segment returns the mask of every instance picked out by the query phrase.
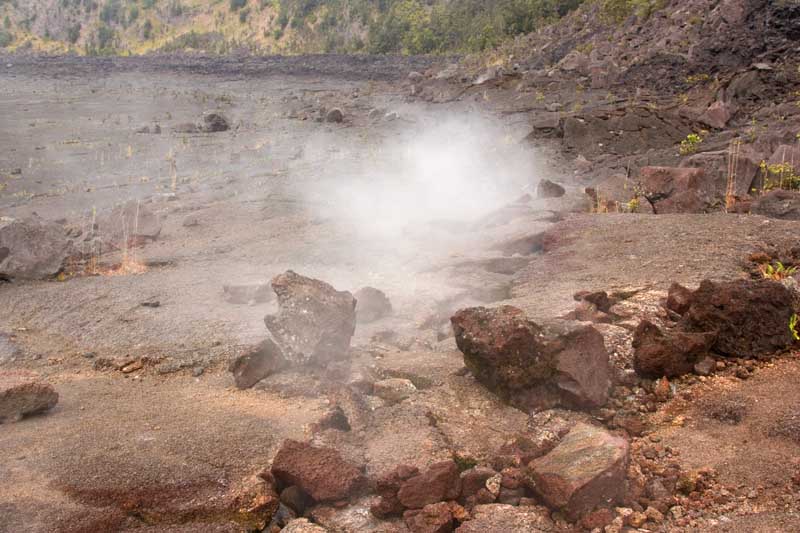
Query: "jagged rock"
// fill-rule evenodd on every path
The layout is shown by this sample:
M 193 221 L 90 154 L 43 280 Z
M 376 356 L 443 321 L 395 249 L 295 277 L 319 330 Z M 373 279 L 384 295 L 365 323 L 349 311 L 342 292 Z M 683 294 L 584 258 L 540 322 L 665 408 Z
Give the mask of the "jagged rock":
M 659 214 L 668 213 L 700 213 L 705 211 L 711 202 L 712 192 L 703 168 L 645 167 L 640 170 L 639 180 L 644 196 L 651 204 L 655 212 Z
M 297 515 L 302 515 L 310 503 L 308 495 L 296 486 L 290 486 L 281 491 L 280 496 L 280 502 L 292 509 Z
M 453 530 L 453 515 L 449 504 L 445 502 L 427 505 L 420 510 L 412 510 L 404 512 L 404 519 L 407 526 L 412 533 L 451 533 Z
M 325 115 L 325 121 L 329 123 L 341 123 L 344 119 L 344 115 L 341 109 L 337 108 L 330 109 Z
M 692 292 L 691 290 L 677 283 L 673 283 L 670 287 L 665 305 L 667 309 L 679 315 L 683 315 L 688 309 L 690 304 Z
M 370 287 L 364 287 L 356 292 L 354 296 L 357 302 L 356 307 L 356 313 L 358 322 L 367 323 L 375 321 L 385 317 L 391 315 L 392 311 L 391 303 L 385 293 L 377 289 Z
M 465 522 L 456 529 L 456 533 L 509 533 L 513 532 L 540 533 L 554 531 L 554 525 L 550 518 L 550 513 L 546 509 L 531 506 L 517 507 L 505 504 L 486 504 L 476 506 L 472 512 L 472 519 Z
M 461 498 L 465 499 L 476 494 L 481 489 L 486 487 L 486 481 L 497 475 L 496 471 L 487 467 L 476 466 L 462 472 L 460 476 L 461 480 Z
M 411 477 L 402 484 L 397 494 L 398 499 L 403 506 L 408 509 L 420 509 L 427 505 L 447 500 L 454 500 L 460 495 L 461 486 L 458 468 L 454 461 L 450 460 L 433 464 L 424 472 Z
M 564 196 L 565 190 L 563 186 L 546 179 L 542 179 L 537 186 L 537 198 L 556 198 Z
M 147 242 L 156 240 L 160 234 L 162 227 L 159 217 L 138 201 L 131 200 L 122 205 L 118 206 L 107 213 L 99 216 L 97 220 L 97 227 L 103 242 L 117 249 L 131 248 L 143 245 Z
M 601 334 L 591 326 L 575 326 L 565 323 L 544 328 L 529 320 L 520 309 L 508 306 L 491 309 L 480 307 L 461 310 L 451 319 L 458 347 L 463 353 L 466 366 L 480 382 L 506 400 L 518 405 L 531 406 L 549 402 L 554 395 L 560 402 L 582 406 L 602 406 L 607 401 L 610 375 L 608 354 Z
M 59 396 L 52 386 L 39 380 L 37 376 L 31 373 L 14 371 L 0 371 L 0 423 L 18 421 L 25 416 L 37 414 L 50 410 L 57 404 Z
M 716 332 L 716 339 L 712 347 L 718 353 L 733 357 L 751 357 L 770 353 L 787 348 L 794 342 L 788 324 L 794 312 L 792 292 L 781 283 L 769 280 L 739 280 L 727 282 L 704 280 L 692 294 L 689 306 L 681 322 L 681 327 L 689 332 Z
M 685 168 L 703 168 L 709 188 L 713 188 L 714 197 L 723 199 L 727 192 L 729 174 L 731 165 L 736 169 L 734 178 L 733 191 L 735 196 L 743 198 L 750 194 L 761 174 L 760 164 L 764 157 L 751 146 L 747 144 L 739 144 L 735 150 L 729 149 L 697 153 L 686 158 L 681 162 L 680 167 Z
M 615 436 L 603 429 L 579 422 L 572 429 L 550 453 L 529 463 L 528 469 L 534 484 L 534 490 L 551 508 L 560 510 L 572 520 L 577 520 L 581 515 L 590 511 L 599 506 L 612 506 L 621 500 L 625 490 L 625 482 L 629 452 L 628 442 L 623 438 Z
M 313 425 L 313 430 L 316 431 L 328 429 L 334 429 L 342 431 L 349 431 L 352 429 L 350 425 L 348 417 L 340 406 L 334 405 L 324 414 L 320 420 Z
M 286 439 L 273 460 L 271 471 L 275 478 L 287 485 L 295 485 L 317 502 L 345 500 L 363 488 L 365 479 L 358 468 L 344 460 L 335 449 L 324 447 L 315 447 L 310 444 Z
M 782 144 L 776 149 L 767 162 L 770 165 L 789 165 L 796 173 L 800 173 L 800 146 L 796 145 L 790 145 Z
M 751 206 L 751 213 L 765 216 L 771 218 L 789 220 L 800 220 L 800 192 L 780 189 L 775 189 L 759 197 Z
M 379 381 L 373 384 L 373 394 L 391 403 L 397 403 L 409 397 L 418 391 L 416 387 L 409 379 L 395 378 L 391 378 Z
M 235 359 L 229 366 L 229 371 L 233 374 L 236 385 L 239 389 L 244 389 L 251 388 L 259 381 L 278 371 L 287 364 L 280 349 L 271 339 L 266 339 L 254 350 Z
M 379 502 L 370 508 L 371 513 L 375 516 L 382 519 L 394 515 L 398 515 L 402 514 L 404 507 L 398 498 L 398 492 L 405 481 L 419 474 L 419 470 L 415 467 L 404 465 L 400 465 L 391 471 L 379 477 L 376 481 L 376 492 L 381 498 Z
M 71 249 L 70 243 L 65 236 L 64 228 L 58 224 L 47 222 L 35 215 L 21 220 L 0 218 L 0 279 L 45 279 L 56 275 L 62 269 Z
M 350 292 L 341 292 L 324 282 L 299 275 L 291 270 L 272 279 L 272 286 L 278 298 L 279 313 L 265 317 L 265 324 L 288 361 L 295 364 L 324 364 L 345 358 L 348 353 L 351 338 L 355 330 L 355 313 L 356 301 Z
M 664 376 L 671 377 L 678 376 L 691 372 L 697 362 L 706 356 L 716 337 L 715 333 L 688 333 L 678 329 L 670 330 L 663 330 L 647 320 L 642 320 L 635 331 L 633 340 L 634 358 L 633 362 L 634 368 L 639 375 L 655 378 Z
M 252 304 L 265 303 L 274 299 L 274 294 L 269 284 L 263 283 L 261 284 L 235 285 L 223 285 L 223 296 L 226 302 L 234 304 Z
M 720 129 L 724 129 L 732 116 L 732 110 L 730 104 L 720 101 L 716 101 L 710 105 L 708 109 L 697 119 L 702 123 L 713 128 Z
M 206 133 L 214 133 L 227 131 L 230 127 L 229 122 L 226 117 L 218 113 L 208 113 L 203 116 L 203 122 L 202 131 Z

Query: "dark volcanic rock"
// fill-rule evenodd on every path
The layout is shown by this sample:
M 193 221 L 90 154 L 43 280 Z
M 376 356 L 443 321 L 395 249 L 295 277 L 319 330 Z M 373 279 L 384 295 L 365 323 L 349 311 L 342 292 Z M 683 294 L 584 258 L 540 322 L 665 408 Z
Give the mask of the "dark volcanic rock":
M 794 313 L 792 292 L 781 283 L 769 280 L 740 280 L 718 283 L 706 279 L 692 295 L 688 308 L 680 324 L 688 332 L 716 332 L 716 339 L 712 349 L 721 354 L 734 357 L 749 357 L 771 353 L 787 348 L 794 340 L 787 324 Z
M 357 302 L 356 307 L 357 318 L 358 322 L 366 323 L 375 321 L 385 317 L 391 315 L 392 311 L 391 303 L 385 293 L 377 289 L 370 287 L 364 287 L 356 292 L 354 296 Z
M 236 385 L 240 389 L 246 389 L 252 387 L 259 381 L 278 371 L 286 365 L 286 362 L 279 347 L 270 339 L 266 339 L 253 351 L 237 358 L 230 364 L 229 371 L 233 373 Z
M 295 364 L 311 363 L 320 365 L 345 358 L 348 353 L 351 338 L 355 330 L 355 313 L 356 301 L 351 293 L 337 291 L 327 283 L 299 275 L 290 270 L 272 279 L 272 286 L 277 296 L 280 309 L 276 315 L 265 316 L 265 324 L 282 351 L 285 358 Z
M 628 463 L 629 447 L 628 442 L 623 438 L 615 436 L 601 428 L 579 422 L 557 447 L 545 456 L 531 462 L 528 467 L 534 483 L 534 490 L 551 508 L 561 510 L 572 520 L 576 520 L 583 514 L 592 510 L 597 506 L 612 506 L 621 500 L 625 490 L 625 480 Z
M 6 371 L 0 373 L 0 423 L 17 421 L 25 416 L 41 413 L 52 408 L 57 404 L 59 396 L 52 386 L 38 380 L 36 376 L 28 373 Z
M 546 179 L 542 179 L 537 186 L 537 198 L 556 198 L 564 196 L 565 190 L 563 186 Z
M 335 108 L 328 111 L 325 115 L 325 121 L 329 123 L 341 123 L 344 119 L 344 115 L 341 109 Z
M 665 306 L 669 310 L 682 316 L 689 308 L 692 294 L 693 291 L 677 283 L 673 283 L 669 289 Z
M 480 307 L 461 310 L 451 319 L 458 347 L 464 355 L 465 364 L 478 380 L 506 400 L 516 404 L 529 406 L 541 403 L 554 394 L 564 403 L 582 406 L 601 406 L 607 401 L 610 382 L 609 360 L 602 335 L 591 326 L 572 327 L 567 324 L 546 329 L 529 320 L 520 309 L 508 305 L 492 309 Z
M 202 130 L 207 133 L 225 132 L 230 128 L 229 121 L 222 115 L 218 113 L 208 113 L 203 116 L 203 123 Z
M 800 192 L 777 189 L 771 191 L 760 197 L 751 205 L 751 213 L 761 215 L 772 218 L 790 220 L 800 220 Z
M 458 468 L 453 460 L 432 464 L 425 472 L 409 478 L 401 486 L 397 494 L 398 499 L 405 508 L 412 509 L 420 509 L 427 505 L 447 500 L 455 500 L 461 492 L 461 483 Z
M 715 333 L 689 333 L 678 330 L 663 330 L 647 320 L 643 320 L 635 330 L 633 340 L 634 358 L 633 365 L 637 373 L 643 376 L 654 378 L 665 376 L 670 377 L 683 375 L 692 371 L 696 363 L 706 356 L 716 337 Z
M 700 213 L 705 212 L 712 200 L 712 191 L 704 170 L 699 168 L 649 167 L 645 167 L 640 170 L 639 180 L 644 196 L 651 204 L 655 212 L 659 214 L 668 213 Z
M 475 495 L 480 489 L 485 488 L 486 481 L 497 474 L 497 472 L 491 468 L 477 466 L 460 473 L 462 489 L 461 494 L 462 498 L 466 498 Z
M 345 500 L 363 488 L 365 480 L 360 470 L 343 459 L 335 449 L 323 447 L 315 447 L 310 444 L 286 439 L 273 460 L 271 471 L 276 478 L 286 485 L 295 485 L 317 502 Z
M 393 470 L 385 474 L 378 478 L 375 484 L 377 493 L 381 498 L 379 502 L 370 508 L 371 513 L 375 516 L 382 519 L 394 515 L 398 515 L 402 514 L 404 507 L 398 498 L 398 492 L 405 481 L 419 474 L 419 470 L 415 467 L 404 465 L 399 465 Z
M 0 218 L 0 279 L 44 279 L 54 276 L 61 270 L 70 251 L 70 243 L 65 236 L 64 228 L 57 224 L 47 222 L 35 215 L 24 219 L 4 221 Z

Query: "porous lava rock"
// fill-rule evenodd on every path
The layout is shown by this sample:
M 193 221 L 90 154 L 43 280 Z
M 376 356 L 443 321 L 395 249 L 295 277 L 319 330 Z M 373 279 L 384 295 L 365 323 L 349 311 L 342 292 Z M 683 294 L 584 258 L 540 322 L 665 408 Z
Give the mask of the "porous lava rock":
M 309 364 L 323 365 L 336 360 L 341 360 L 347 357 L 351 339 L 355 331 L 356 317 L 356 300 L 350 292 L 338 291 L 326 282 L 302 276 L 290 270 L 275 277 L 271 283 L 278 299 L 279 309 L 278 314 L 266 316 L 264 320 L 267 328 L 282 351 L 284 358 L 294 364 Z
M 66 237 L 64 228 L 57 224 L 45 221 L 36 215 L 22 219 L 0 219 L 0 279 L 44 279 L 55 276 L 62 269 L 70 251 L 70 243 Z
M 671 377 L 678 376 L 691 372 L 697 362 L 706 357 L 716 337 L 716 333 L 691 333 L 682 331 L 678 328 L 668 329 L 660 328 L 648 320 L 642 320 L 635 330 L 633 340 L 634 358 L 633 363 L 635 371 L 641 376 L 656 378 L 664 376 Z
M 365 479 L 359 468 L 344 460 L 336 450 L 326 447 L 315 447 L 308 443 L 286 439 L 273 460 L 271 471 L 276 479 L 289 486 L 295 485 L 317 502 L 345 500 L 357 493 L 364 487 Z
M 404 515 L 404 520 L 406 525 L 412 533 L 451 533 L 453 530 L 453 516 L 450 505 L 446 501 L 433 504 L 429 504 L 420 510 L 413 510 L 407 511 Z
M 415 467 L 406 465 L 398 465 L 397 467 L 379 477 L 375 482 L 376 493 L 380 496 L 379 502 L 371 506 L 370 510 L 373 515 L 379 518 L 383 519 L 393 515 L 399 515 L 403 513 L 404 507 L 398 497 L 398 492 L 405 481 L 419 474 L 419 469 Z
M 563 322 L 554 323 L 545 328 L 528 319 L 522 310 L 511 306 L 502 306 L 495 308 L 476 307 L 460 310 L 451 319 L 458 349 L 463 353 L 465 364 L 478 381 L 507 401 L 516 405 L 528 407 L 554 402 L 587 407 L 602 406 L 607 402 L 610 383 L 609 359 L 602 335 L 594 327 Z
M 643 194 L 653 207 L 654 211 L 659 214 L 670 213 L 700 213 L 705 212 L 711 202 L 712 194 L 711 186 L 703 168 L 655 167 L 645 167 L 640 170 L 639 181 Z
M 420 509 L 430 504 L 448 500 L 455 500 L 461 492 L 461 482 L 456 462 L 449 460 L 433 464 L 424 472 L 411 477 L 403 482 L 397 494 L 398 501 L 407 509 Z

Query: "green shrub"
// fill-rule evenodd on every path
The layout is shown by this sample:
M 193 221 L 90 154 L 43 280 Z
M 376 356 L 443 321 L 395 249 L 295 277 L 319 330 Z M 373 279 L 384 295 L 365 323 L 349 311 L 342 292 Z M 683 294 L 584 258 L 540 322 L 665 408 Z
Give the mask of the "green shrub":
M 13 41 L 13 35 L 9 32 L 5 30 L 0 30 L 0 48 L 5 48 L 9 46 Z
M 75 44 L 79 40 L 82 27 L 80 23 L 76 23 L 68 28 L 67 33 L 67 39 L 71 44 Z

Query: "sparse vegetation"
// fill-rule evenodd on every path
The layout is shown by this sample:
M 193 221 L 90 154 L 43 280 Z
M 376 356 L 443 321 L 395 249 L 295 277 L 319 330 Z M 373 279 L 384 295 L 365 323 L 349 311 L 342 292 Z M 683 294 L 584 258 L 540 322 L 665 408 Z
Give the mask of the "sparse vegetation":
M 700 135 L 692 133 L 688 135 L 685 139 L 681 141 L 679 150 L 681 155 L 688 155 L 696 153 L 700 145 L 703 141 L 703 139 Z
M 779 261 L 776 261 L 774 264 L 766 263 L 759 266 L 759 271 L 764 279 L 769 279 L 779 281 L 793 276 L 797 271 L 797 267 L 788 267 Z
M 798 321 L 798 314 L 793 314 L 789 321 L 789 329 L 791 333 L 794 340 L 796 341 L 800 341 L 800 334 L 797 329 Z

